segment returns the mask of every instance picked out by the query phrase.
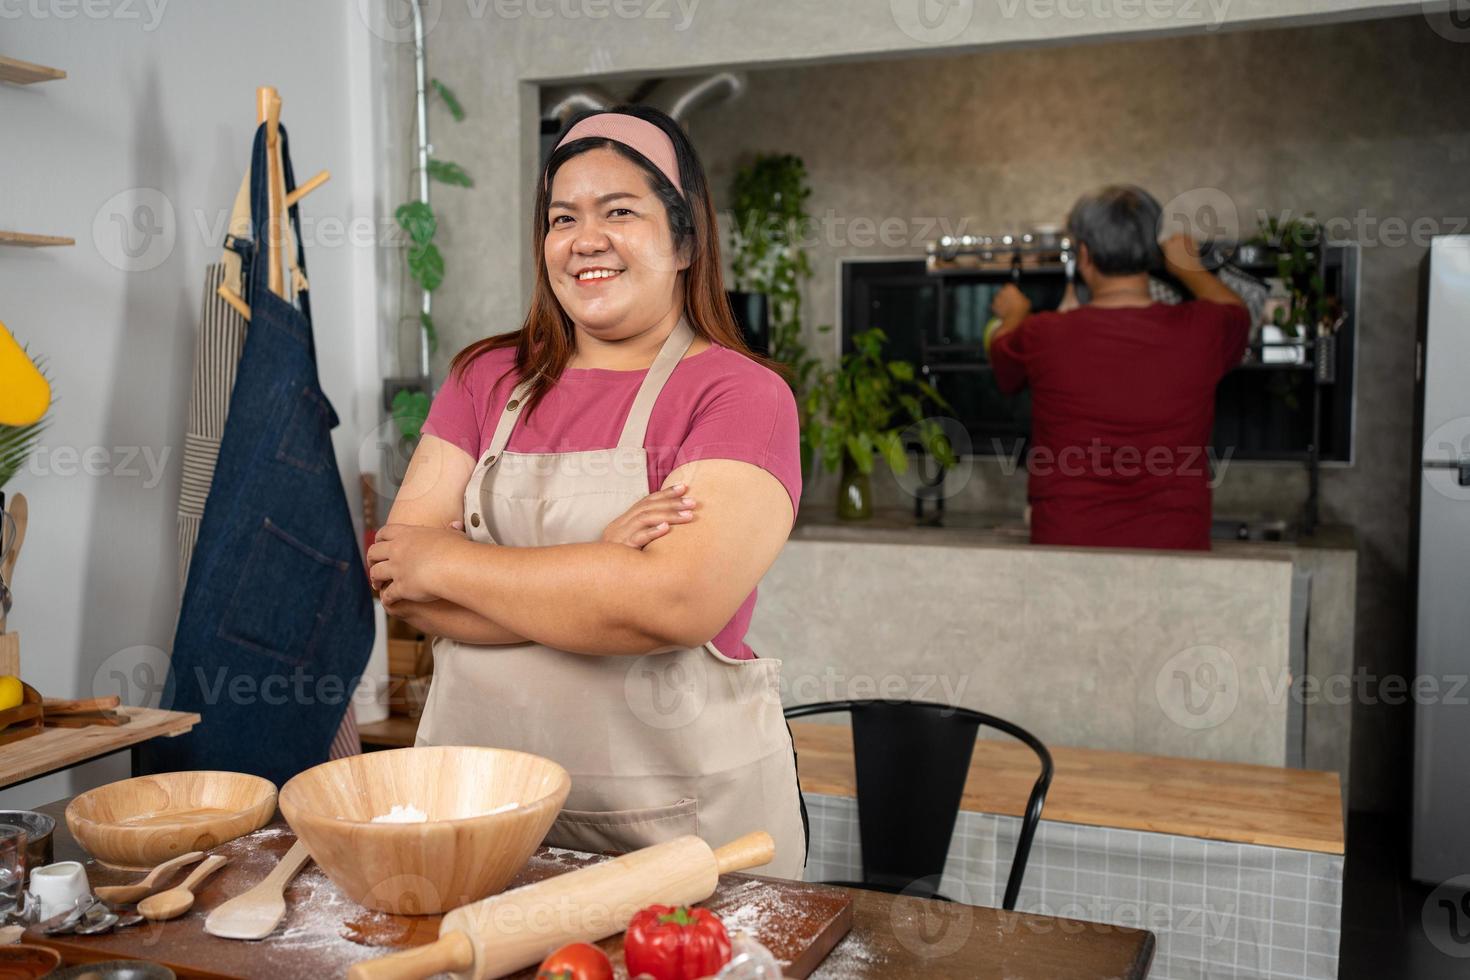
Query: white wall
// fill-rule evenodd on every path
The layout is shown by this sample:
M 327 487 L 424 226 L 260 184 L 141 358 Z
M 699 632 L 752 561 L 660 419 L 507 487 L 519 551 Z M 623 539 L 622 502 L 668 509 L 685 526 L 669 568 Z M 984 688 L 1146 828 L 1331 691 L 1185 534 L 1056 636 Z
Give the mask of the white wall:
M 258 83 L 279 87 L 299 181 L 328 168 L 333 180 L 305 200 L 307 253 L 322 383 L 343 421 L 333 438 L 354 509 L 360 445 L 376 423 L 381 284 L 385 249 L 372 245 L 376 165 L 383 153 L 372 67 L 380 41 L 364 29 L 355 4 L 253 0 L 247 3 L 152 0 L 8 0 L 0 5 L 0 53 L 66 69 L 68 79 L 23 88 L 0 84 L 0 228 L 68 235 L 78 242 L 72 249 L 0 249 L 0 320 L 49 363 L 58 397 L 42 455 L 7 488 L 30 499 L 30 532 L 18 572 L 11 627 L 22 634 L 23 678 L 49 696 L 89 696 L 97 685 L 118 689 L 109 672 L 170 649 L 177 607 L 176 512 L 182 443 L 205 265 L 219 255 L 223 223 L 249 158 Z M 127 754 L 0 793 L 0 807 L 36 805 L 127 774 Z M 344 231 L 353 218 L 365 223 L 354 246 Z M 90 474 L 75 460 L 90 452 Z

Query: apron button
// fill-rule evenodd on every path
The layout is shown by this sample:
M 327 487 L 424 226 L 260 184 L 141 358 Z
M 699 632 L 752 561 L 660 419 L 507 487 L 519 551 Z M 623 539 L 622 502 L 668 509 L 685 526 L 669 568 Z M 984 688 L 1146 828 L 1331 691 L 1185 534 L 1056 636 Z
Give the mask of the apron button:
M 508 412 L 515 411 L 521 402 L 517 399 L 513 399 L 506 405 L 506 411 Z
M 470 522 L 472 526 L 478 528 L 481 523 L 480 515 L 477 512 L 470 515 Z

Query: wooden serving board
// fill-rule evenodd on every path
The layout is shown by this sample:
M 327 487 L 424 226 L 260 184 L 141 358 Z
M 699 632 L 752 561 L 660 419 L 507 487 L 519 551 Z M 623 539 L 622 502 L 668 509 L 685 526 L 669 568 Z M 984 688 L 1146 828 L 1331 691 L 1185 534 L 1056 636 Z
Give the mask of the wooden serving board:
M 258 977 L 343 977 L 351 964 L 437 939 L 440 916 L 406 917 L 368 910 L 348 900 L 313 862 L 309 864 L 286 891 L 288 914 L 280 927 L 267 939 L 255 942 L 222 939 L 203 932 L 203 922 L 211 910 L 260 881 L 296 840 L 293 832 L 279 819 L 261 830 L 213 849 L 210 853 L 227 855 L 232 860 L 202 886 L 192 912 L 172 922 L 144 924 L 104 936 L 44 936 L 28 931 L 23 941 L 55 948 L 69 964 L 115 959 L 148 959 L 170 967 L 181 979 L 224 980 Z M 788 978 L 807 978 L 852 926 L 852 899 L 844 889 L 732 873 L 721 877 L 717 893 L 703 905 L 719 913 L 731 931 L 744 928 L 776 954 Z M 515 887 L 580 868 L 606 858 L 572 851 L 542 848 L 510 883 Z M 85 860 L 91 886 L 132 883 L 138 874 L 117 871 L 90 860 L 58 826 L 56 860 Z M 624 978 L 621 932 L 601 944 L 613 959 L 620 979 Z M 534 977 L 534 969 L 515 976 Z

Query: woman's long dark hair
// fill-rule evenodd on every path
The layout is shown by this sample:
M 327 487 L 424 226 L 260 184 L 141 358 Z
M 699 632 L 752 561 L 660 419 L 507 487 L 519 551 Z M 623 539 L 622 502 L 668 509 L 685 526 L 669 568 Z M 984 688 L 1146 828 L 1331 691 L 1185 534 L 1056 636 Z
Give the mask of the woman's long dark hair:
M 687 320 L 696 334 L 738 352 L 786 377 L 786 367 L 749 349 L 734 318 L 723 284 L 716 214 L 703 168 L 689 139 L 677 122 L 656 108 L 632 104 L 611 110 L 643 119 L 663 129 L 674 145 L 683 196 L 657 167 L 630 146 L 602 137 L 581 138 L 562 146 L 550 156 L 539 179 L 532 218 L 532 238 L 535 284 L 530 308 L 520 330 L 479 340 L 456 354 L 450 369 L 463 373 L 475 358 L 489 351 L 512 346 L 516 347 L 515 368 L 521 378 L 533 378 L 524 411 L 530 413 L 560 376 L 575 350 L 574 326 L 551 289 L 543 246 L 549 227 L 547 212 L 550 190 L 558 169 L 572 158 L 598 148 L 610 148 L 641 167 L 667 212 L 676 253 L 691 257 L 690 265 L 682 273 Z M 581 119 L 596 113 L 589 112 L 572 119 L 562 131 L 562 136 Z

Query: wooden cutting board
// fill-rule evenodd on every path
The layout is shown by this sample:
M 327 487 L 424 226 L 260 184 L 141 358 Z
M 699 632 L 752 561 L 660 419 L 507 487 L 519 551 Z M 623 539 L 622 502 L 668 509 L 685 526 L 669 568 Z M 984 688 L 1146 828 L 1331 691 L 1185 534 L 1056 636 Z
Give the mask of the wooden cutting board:
M 145 924 L 102 936 L 42 936 L 28 931 L 23 941 L 55 948 L 69 964 L 121 958 L 149 959 L 172 968 L 179 977 L 221 980 L 267 976 L 342 977 L 352 963 L 381 956 L 393 949 L 424 944 L 437 938 L 440 916 L 405 917 L 366 910 L 347 899 L 315 864 L 309 864 L 286 891 L 288 916 L 272 936 L 257 942 L 227 940 L 204 933 L 202 923 L 212 909 L 260 881 L 296 840 L 284 822 L 278 821 L 257 832 L 211 850 L 232 859 L 201 888 L 192 912 L 175 921 Z M 786 977 L 805 979 L 852 926 L 852 900 L 843 889 L 734 874 L 721 877 L 717 893 L 703 905 L 719 913 L 730 929 L 746 929 L 781 959 Z M 510 884 L 515 887 L 604 860 L 594 855 L 543 847 Z M 86 861 L 91 886 L 129 883 L 139 876 Z M 57 834 L 57 860 L 86 860 L 74 842 Z M 601 943 L 614 960 L 620 980 L 627 977 L 622 965 L 621 933 Z M 533 978 L 534 969 L 516 975 Z

